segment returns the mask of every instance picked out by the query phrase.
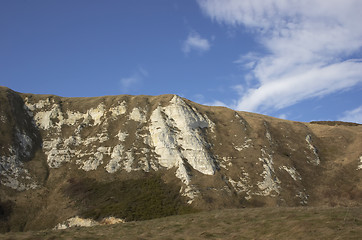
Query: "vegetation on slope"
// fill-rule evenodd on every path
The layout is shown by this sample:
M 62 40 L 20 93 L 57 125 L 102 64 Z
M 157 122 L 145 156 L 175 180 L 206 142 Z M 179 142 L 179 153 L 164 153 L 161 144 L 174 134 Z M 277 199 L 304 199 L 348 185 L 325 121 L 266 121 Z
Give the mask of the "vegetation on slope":
M 159 175 L 154 174 L 141 179 L 132 179 L 122 181 L 118 180 L 111 182 L 98 182 L 93 179 L 73 179 L 69 181 L 69 186 L 65 189 L 65 193 L 75 200 L 77 205 L 81 210 L 81 216 L 87 218 L 99 219 L 110 216 L 121 218 L 127 221 L 143 220 L 179 214 L 194 212 L 192 208 L 184 202 L 180 196 L 178 187 L 164 182 Z
M 358 126 L 362 124 L 360 124 L 351 122 L 335 121 L 312 121 L 309 123 L 314 124 L 316 124 L 332 126 Z

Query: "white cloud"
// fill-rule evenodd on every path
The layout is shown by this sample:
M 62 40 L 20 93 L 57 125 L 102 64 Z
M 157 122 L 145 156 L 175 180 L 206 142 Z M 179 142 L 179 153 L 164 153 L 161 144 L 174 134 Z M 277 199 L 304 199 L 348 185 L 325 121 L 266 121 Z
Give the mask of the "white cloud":
M 185 40 L 183 44 L 182 51 L 187 54 L 188 53 L 192 50 L 196 50 L 200 52 L 205 52 L 209 50 L 211 46 L 208 40 L 204 38 L 201 37 L 198 33 L 193 31 L 189 34 L 187 39 Z
M 340 121 L 353 122 L 362 124 L 362 105 L 357 108 L 353 110 L 344 112 L 344 115 L 339 119 Z
M 123 78 L 121 78 L 120 82 L 122 91 L 126 93 L 136 86 L 140 84 L 143 80 L 144 78 L 148 76 L 148 72 L 144 69 L 140 67 L 131 75 L 131 76 Z
M 297 74 L 288 74 L 280 75 L 279 79 L 275 79 L 262 82 L 259 88 L 249 88 L 246 94 L 242 96 L 239 100 L 236 108 L 248 111 L 253 111 L 257 110 L 262 112 L 266 112 L 271 109 L 281 109 L 297 103 L 302 100 L 313 97 L 321 97 L 334 92 L 351 87 L 361 81 L 362 71 L 362 67 L 361 62 L 355 61 L 347 61 L 330 65 L 324 67 L 312 66 L 304 71 Z
M 203 105 L 210 106 L 218 106 L 229 107 L 228 105 L 218 100 L 215 100 L 211 102 L 202 103 Z
M 278 118 L 283 119 L 287 119 L 287 114 L 280 114 L 278 117 Z
M 261 112 L 267 112 L 283 108 L 312 97 L 322 97 L 331 93 L 347 89 L 358 84 L 362 83 L 362 59 L 348 59 L 362 49 L 362 29 L 359 25 L 362 21 L 362 0 L 306 0 L 302 1 L 292 0 L 240 0 L 198 0 L 199 5 L 205 14 L 218 23 L 236 27 L 243 26 L 255 35 L 260 44 L 266 49 L 267 54 L 249 53 L 239 58 L 236 63 L 243 65 L 246 69 L 250 69 L 250 73 L 246 76 L 249 87 L 245 89 L 245 94 L 238 100 L 237 109 L 242 110 Z

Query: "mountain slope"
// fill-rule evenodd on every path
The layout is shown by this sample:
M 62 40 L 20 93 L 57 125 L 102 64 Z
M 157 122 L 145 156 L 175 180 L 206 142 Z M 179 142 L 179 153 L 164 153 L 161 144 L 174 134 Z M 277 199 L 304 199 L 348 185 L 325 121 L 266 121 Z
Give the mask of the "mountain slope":
M 221 107 L 211 107 L 200 105 L 174 95 L 150 96 L 131 96 L 125 95 L 88 98 L 66 98 L 50 95 L 39 95 L 18 93 L 6 88 L 0 87 L 0 183 L 0 227 L 2 231 L 38 229 L 49 228 L 75 215 L 88 216 L 99 218 L 108 214 L 130 220 L 144 219 L 199 210 L 232 207 L 279 206 L 310 206 L 359 205 L 362 198 L 362 125 L 339 123 L 333 126 L 329 123 L 304 123 L 288 121 L 257 114 L 236 111 Z

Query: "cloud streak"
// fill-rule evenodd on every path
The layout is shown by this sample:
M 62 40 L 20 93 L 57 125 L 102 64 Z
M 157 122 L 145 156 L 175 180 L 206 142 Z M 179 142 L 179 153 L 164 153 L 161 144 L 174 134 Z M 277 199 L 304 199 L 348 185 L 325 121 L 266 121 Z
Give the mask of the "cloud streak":
M 309 98 L 320 97 L 352 87 L 362 82 L 362 59 L 353 59 L 353 54 L 358 53 L 362 47 L 362 29 L 359 25 L 362 20 L 360 12 L 362 8 L 362 1 L 356 0 L 347 0 L 343 1 L 335 0 L 327 1 L 321 0 L 317 1 L 307 0 L 303 1 L 267 0 L 246 0 L 242 1 L 232 0 L 219 1 L 215 0 L 199 0 L 198 2 L 203 12 L 213 20 L 220 24 L 225 24 L 237 27 L 242 26 L 254 34 L 257 40 L 265 49 L 265 53 L 246 53 L 234 62 L 240 64 L 250 71 L 245 78 L 248 82 L 244 88 L 244 93 L 238 100 L 235 109 L 242 110 L 267 113 L 274 110 L 278 110 L 292 105 Z
M 144 78 L 148 76 L 148 72 L 144 69 L 142 68 L 138 68 L 131 76 L 123 78 L 120 79 L 120 83 L 122 92 L 128 92 L 133 88 L 140 84 L 143 80 Z
M 184 41 L 183 45 L 182 50 L 185 54 L 187 54 L 193 50 L 195 50 L 202 53 L 203 52 L 205 52 L 209 50 L 211 46 L 209 42 L 206 38 L 202 38 L 197 32 L 194 31 L 190 33 L 185 41 Z
M 348 111 L 344 112 L 343 116 L 338 120 L 349 122 L 354 122 L 362 124 L 362 105 L 355 109 Z

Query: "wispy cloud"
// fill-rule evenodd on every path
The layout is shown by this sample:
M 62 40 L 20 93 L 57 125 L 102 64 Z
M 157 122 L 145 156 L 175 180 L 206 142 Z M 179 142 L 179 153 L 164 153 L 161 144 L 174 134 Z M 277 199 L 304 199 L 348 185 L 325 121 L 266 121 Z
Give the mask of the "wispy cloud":
M 186 54 L 188 54 L 190 51 L 195 50 L 199 52 L 205 52 L 209 50 L 211 46 L 209 41 L 205 38 L 202 38 L 197 32 L 193 31 L 192 31 L 184 42 L 182 47 L 182 51 Z
M 278 118 L 283 119 L 287 119 L 287 114 L 282 114 L 278 115 Z
M 357 108 L 349 111 L 344 112 L 343 116 L 338 120 L 349 122 L 354 122 L 362 124 L 362 105 Z
M 271 111 L 281 109 L 306 99 L 314 97 L 322 97 L 328 94 L 347 89 L 362 83 L 362 59 L 353 59 L 353 55 L 362 49 L 362 29 L 359 25 L 362 21 L 362 1 L 356 0 L 332 0 L 328 1 L 320 0 L 289 1 L 281 0 L 226 0 L 222 1 L 214 0 L 198 0 L 199 5 L 205 14 L 218 23 L 236 27 L 243 26 L 255 35 L 260 44 L 266 49 L 266 53 L 249 53 L 234 61 L 250 71 L 245 77 L 247 81 L 244 85 L 244 93 L 238 100 L 235 109 L 267 113 Z
M 131 89 L 136 87 L 137 86 L 142 83 L 143 79 L 148 76 L 148 72 L 144 69 L 140 67 L 131 75 L 132 76 L 121 78 L 120 80 L 121 88 L 122 92 L 126 93 L 130 91 Z
M 202 103 L 203 105 L 210 106 L 216 106 L 229 107 L 228 105 L 218 100 L 215 100 L 211 102 L 206 102 Z

